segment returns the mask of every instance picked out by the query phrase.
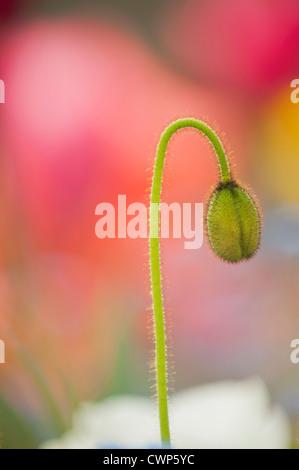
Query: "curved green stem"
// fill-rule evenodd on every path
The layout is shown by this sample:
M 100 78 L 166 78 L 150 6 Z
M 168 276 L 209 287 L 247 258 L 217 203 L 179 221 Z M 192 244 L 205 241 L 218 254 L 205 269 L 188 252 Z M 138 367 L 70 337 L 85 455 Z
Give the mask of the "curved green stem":
M 221 142 L 213 130 L 204 123 L 193 118 L 183 118 L 175 121 L 166 128 L 161 137 L 157 150 L 152 183 L 150 203 L 150 223 L 149 221 L 150 235 L 149 239 L 150 253 L 151 289 L 153 305 L 154 331 L 155 341 L 155 368 L 159 411 L 160 429 L 162 445 L 171 446 L 168 411 L 167 365 L 167 354 L 165 324 L 163 302 L 161 279 L 160 254 L 159 243 L 159 210 L 164 162 L 168 143 L 171 138 L 176 131 L 182 128 L 195 128 L 204 134 L 209 140 L 213 146 L 217 156 L 220 169 L 221 178 L 224 183 L 230 181 L 230 171 L 227 159 Z

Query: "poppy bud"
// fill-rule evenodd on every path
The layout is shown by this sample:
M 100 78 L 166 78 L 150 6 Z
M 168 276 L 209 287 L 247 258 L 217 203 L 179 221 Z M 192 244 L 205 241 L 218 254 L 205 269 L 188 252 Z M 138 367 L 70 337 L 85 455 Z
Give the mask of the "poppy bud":
M 252 257 L 258 248 L 261 234 L 259 210 L 257 204 L 245 189 L 241 188 L 235 181 L 230 180 L 229 182 L 219 183 L 213 192 L 208 204 L 206 214 L 207 233 L 211 247 L 220 258 L 229 262 L 237 262 L 241 260 L 246 260 Z

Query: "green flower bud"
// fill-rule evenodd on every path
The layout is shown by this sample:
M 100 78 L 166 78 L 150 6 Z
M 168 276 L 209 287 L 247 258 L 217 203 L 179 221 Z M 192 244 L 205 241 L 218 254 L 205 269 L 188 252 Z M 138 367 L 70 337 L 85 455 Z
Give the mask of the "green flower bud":
M 208 204 L 206 214 L 207 233 L 211 247 L 216 254 L 222 259 L 229 262 L 237 262 L 241 260 L 246 260 L 252 257 L 258 248 L 261 234 L 260 225 L 261 227 L 258 205 L 249 194 L 234 181 L 223 183 L 219 183 L 213 192 Z

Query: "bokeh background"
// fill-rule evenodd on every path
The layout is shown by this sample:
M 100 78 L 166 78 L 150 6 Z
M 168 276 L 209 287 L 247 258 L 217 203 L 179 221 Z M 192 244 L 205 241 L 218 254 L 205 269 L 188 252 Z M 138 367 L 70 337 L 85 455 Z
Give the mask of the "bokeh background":
M 290 362 L 290 340 L 299 337 L 299 105 L 290 101 L 292 79 L 299 78 L 299 4 L 297 0 L 112 0 L 26 0 L 0 2 L 0 77 L 5 83 L 6 104 L 0 104 L 0 337 L 6 345 L 6 364 L 0 364 L 0 428 L 2 448 L 37 448 L 43 440 L 60 435 L 70 426 L 72 411 L 81 400 L 99 400 L 112 394 L 131 393 L 150 395 L 148 365 L 152 345 L 148 335 L 150 314 L 149 279 L 146 240 L 98 240 L 95 235 L 95 208 L 100 201 L 116 203 L 118 194 L 127 194 L 127 202 L 147 202 L 154 154 L 161 129 L 175 118 L 190 115 L 203 119 L 217 128 L 231 152 L 237 177 L 254 188 L 264 211 L 264 231 L 261 250 L 252 262 L 233 266 L 219 262 L 205 246 L 199 250 L 183 250 L 183 240 L 167 240 L 162 243 L 167 313 L 172 325 L 171 337 L 176 365 L 176 390 L 215 380 L 261 376 L 269 386 L 274 402 L 282 404 L 293 422 L 295 446 L 299 435 L 299 366 Z M 211 149 L 197 133 L 181 132 L 172 143 L 167 160 L 163 193 L 164 201 L 202 202 L 218 177 Z

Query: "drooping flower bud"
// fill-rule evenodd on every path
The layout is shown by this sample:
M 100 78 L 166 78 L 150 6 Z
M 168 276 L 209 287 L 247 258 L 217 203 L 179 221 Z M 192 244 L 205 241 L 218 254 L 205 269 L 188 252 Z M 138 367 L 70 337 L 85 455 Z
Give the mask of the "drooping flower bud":
M 261 225 L 258 205 L 249 194 L 246 190 L 241 187 L 235 181 L 224 182 L 219 183 L 213 192 L 208 204 L 206 214 L 207 233 L 211 247 L 216 254 L 222 259 L 229 262 L 237 262 L 242 260 L 246 260 L 252 257 L 258 248 L 261 234 Z

